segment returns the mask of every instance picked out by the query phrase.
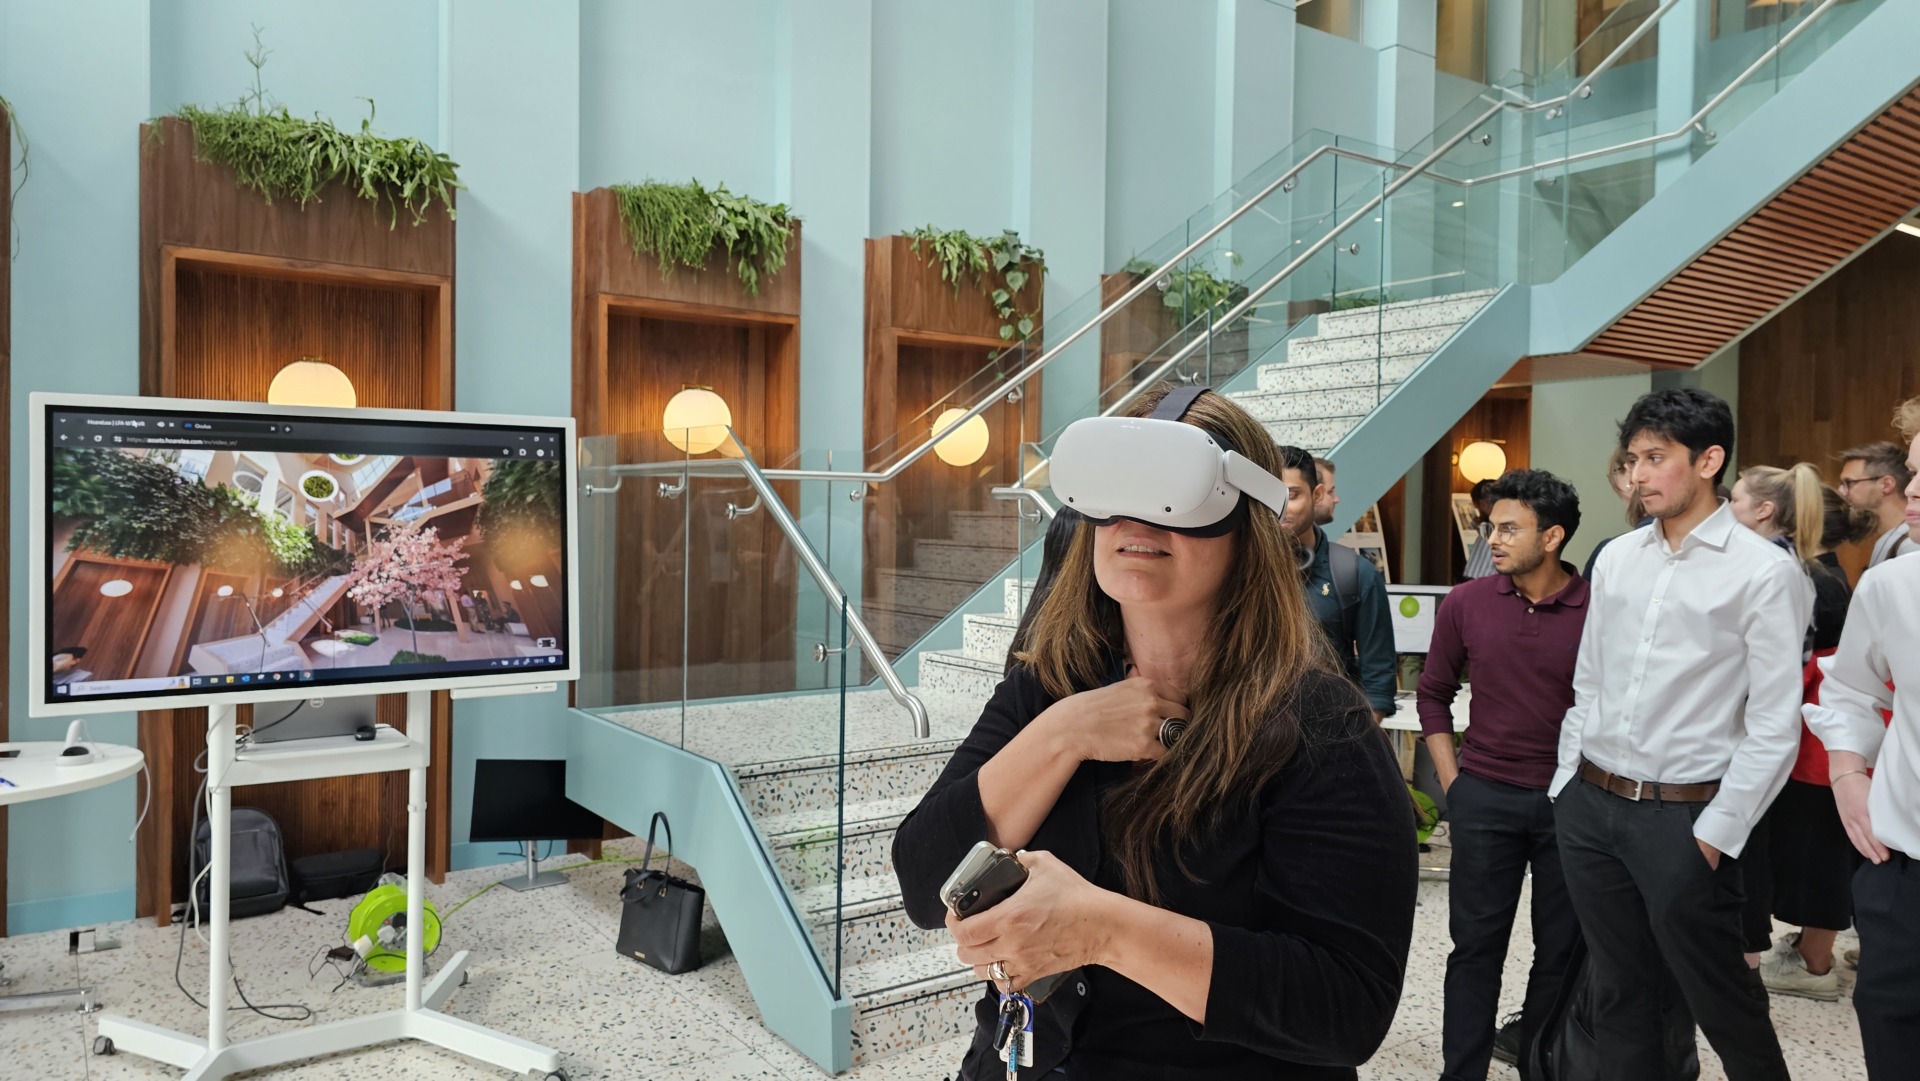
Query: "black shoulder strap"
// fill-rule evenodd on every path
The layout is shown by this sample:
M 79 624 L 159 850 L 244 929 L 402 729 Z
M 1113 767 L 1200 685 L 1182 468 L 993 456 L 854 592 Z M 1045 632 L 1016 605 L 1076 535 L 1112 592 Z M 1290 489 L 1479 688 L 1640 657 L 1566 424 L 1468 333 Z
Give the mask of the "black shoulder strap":
M 1351 643 L 1355 637 L 1354 615 L 1360 603 L 1358 582 L 1359 572 L 1358 568 L 1359 554 L 1348 546 L 1328 537 L 1329 551 L 1329 566 L 1333 587 L 1340 604 L 1342 633 L 1344 642 Z

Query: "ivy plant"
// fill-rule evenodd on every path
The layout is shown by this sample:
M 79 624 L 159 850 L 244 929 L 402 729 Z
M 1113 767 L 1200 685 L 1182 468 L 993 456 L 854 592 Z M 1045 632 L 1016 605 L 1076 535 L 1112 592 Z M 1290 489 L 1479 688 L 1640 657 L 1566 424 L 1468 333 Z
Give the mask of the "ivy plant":
M 1248 288 L 1242 283 L 1217 277 L 1200 265 L 1190 263 L 1183 269 L 1170 271 L 1160 277 L 1156 284 L 1162 295 L 1163 304 L 1172 311 L 1179 325 L 1185 326 L 1205 315 L 1211 321 L 1216 312 L 1232 307 L 1248 295 Z M 1158 264 L 1136 257 L 1123 266 L 1123 272 L 1149 276 L 1159 268 Z M 1237 255 L 1231 255 L 1231 262 L 1237 266 L 1243 260 Z M 1244 315 L 1232 329 L 1237 329 L 1246 322 Z
M 4 96 L 0 96 L 0 113 L 5 114 L 12 139 L 19 144 L 18 168 L 20 175 L 19 183 L 12 185 L 16 208 L 18 192 L 24 187 L 30 173 L 29 145 L 25 134 L 20 125 L 17 113 L 11 103 Z M 0 177 L 0 183 L 11 183 L 11 173 L 16 167 L 10 157 L 6 163 L 5 175 Z M 19 241 L 17 228 L 15 234 L 15 251 L 9 254 L 17 256 Z
M 1016 231 L 1006 230 L 996 237 L 981 238 L 960 230 L 939 230 L 930 225 L 909 231 L 910 249 L 921 257 L 924 264 L 939 266 L 942 280 L 952 284 L 957 297 L 963 277 L 969 277 L 987 296 L 1001 322 L 999 337 L 1004 341 L 1024 344 L 1037 329 L 1038 304 L 1024 305 L 1023 289 L 1037 277 L 1043 282 L 1046 269 L 1043 249 L 1025 243 Z M 988 270 L 998 276 L 998 284 L 988 276 Z
M 1379 293 L 1358 293 L 1333 297 L 1331 305 L 1332 311 L 1344 311 L 1385 305 L 1397 302 L 1399 298 L 1389 292 Z
M 709 190 L 696 179 L 684 184 L 647 183 L 612 186 L 621 218 L 636 257 L 656 256 L 664 279 L 678 266 L 701 270 L 716 249 L 724 250 L 726 265 L 737 274 L 747 294 L 757 296 L 761 280 L 776 275 L 785 265 L 791 227 L 796 218 L 785 204 L 770 204 L 730 192 L 723 183 Z
M 419 139 L 382 137 L 371 130 L 377 107 L 367 98 L 369 112 L 356 132 L 347 133 L 317 114 L 312 120 L 293 116 L 284 104 L 270 102 L 261 76 L 268 54 L 255 27 L 255 47 L 244 54 L 254 69 L 254 88 L 233 104 L 209 109 L 191 104 L 181 106 L 175 115 L 193 125 L 196 159 L 230 167 L 241 186 L 259 192 L 270 204 L 277 198 L 295 201 L 302 208 L 319 199 L 326 186 L 339 181 L 358 197 L 389 207 L 391 228 L 396 226 L 403 207 L 417 227 L 437 200 L 454 219 L 453 191 L 460 188 L 457 162 Z M 151 129 L 157 138 L 161 129 L 157 124 Z

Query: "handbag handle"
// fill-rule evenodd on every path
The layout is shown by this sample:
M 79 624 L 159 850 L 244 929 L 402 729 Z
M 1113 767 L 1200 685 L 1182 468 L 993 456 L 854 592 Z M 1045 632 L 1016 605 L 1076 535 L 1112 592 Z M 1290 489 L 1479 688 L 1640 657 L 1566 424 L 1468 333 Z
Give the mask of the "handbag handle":
M 662 826 L 666 827 L 667 859 L 671 860 L 673 844 L 670 822 L 664 812 L 655 812 L 651 819 L 642 869 L 643 874 L 649 871 L 655 848 L 656 831 Z

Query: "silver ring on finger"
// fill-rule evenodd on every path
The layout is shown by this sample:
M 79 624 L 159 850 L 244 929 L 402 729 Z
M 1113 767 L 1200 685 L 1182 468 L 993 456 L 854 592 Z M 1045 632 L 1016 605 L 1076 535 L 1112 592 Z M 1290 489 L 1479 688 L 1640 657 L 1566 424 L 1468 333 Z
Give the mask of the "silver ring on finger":
M 1003 962 L 997 960 L 989 966 L 989 974 L 993 980 L 1004 983 L 1011 982 L 1011 978 L 1006 971 Z
M 1188 726 L 1188 722 L 1178 718 L 1165 718 L 1158 732 L 1158 741 L 1166 748 L 1171 750 L 1184 733 Z

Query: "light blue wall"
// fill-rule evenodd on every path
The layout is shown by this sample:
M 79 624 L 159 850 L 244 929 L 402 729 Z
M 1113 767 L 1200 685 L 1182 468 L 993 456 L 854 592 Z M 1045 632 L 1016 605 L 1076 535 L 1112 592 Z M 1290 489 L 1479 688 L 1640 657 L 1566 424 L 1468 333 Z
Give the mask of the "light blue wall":
M 438 134 L 440 85 L 433 46 L 439 30 L 438 0 L 331 0 L 324 4 L 284 0 L 171 0 L 151 6 L 151 113 L 157 116 L 189 103 L 207 107 L 230 104 L 253 89 L 254 70 L 242 54 L 254 47 L 253 27 L 259 26 L 268 55 L 261 76 L 267 93 L 297 116 L 325 115 L 343 128 L 354 129 L 368 113 L 367 97 L 378 107 L 374 125 L 384 134 L 432 139 Z
M 872 236 L 888 235 L 927 224 L 990 235 L 1012 227 L 1013 188 L 1022 182 L 1010 170 L 1021 126 L 1015 113 L 1015 21 L 1013 0 L 977 0 L 964 4 L 926 2 L 876 3 L 872 14 Z
M 138 277 L 137 125 L 149 115 L 147 5 L 133 0 L 87 5 L 9 3 L 1 8 L 0 92 L 12 102 L 31 147 L 32 178 L 19 191 L 14 207 L 18 255 L 12 269 L 12 381 L 10 469 L 12 609 L 8 622 L 11 737 L 17 740 L 60 739 L 67 722 L 28 719 L 26 707 L 27 395 L 35 390 L 132 394 L 137 391 Z M 8 923 L 14 933 L 127 917 L 133 908 L 135 781 L 51 801 L 23 804 L 9 811 Z M 131 744 L 136 736 L 131 713 L 92 717 L 91 732 L 100 739 Z
M 792 205 L 804 219 L 801 438 L 818 465 L 829 448 L 843 469 L 861 458 L 863 240 L 924 223 L 983 232 L 1015 227 L 1049 254 L 1048 311 L 1059 313 L 1137 249 L 1156 240 L 1307 127 L 1370 139 L 1378 111 L 1378 53 L 1365 45 L 1295 28 L 1289 7 L 1264 0 L 713 0 L 337 0 L 322 5 L 281 0 L 0 0 L 0 92 L 14 102 L 33 145 L 33 174 L 15 207 L 20 256 L 13 269 L 14 436 L 7 461 L 16 490 L 25 492 L 26 393 L 37 388 L 132 393 L 137 389 L 138 123 L 188 102 L 224 105 L 250 88 L 252 24 L 265 31 L 267 90 L 297 115 L 321 114 L 350 129 L 374 97 L 380 133 L 428 138 L 462 164 L 456 300 L 456 403 L 463 409 L 563 413 L 570 407 L 570 193 L 613 182 L 694 178 Z M 11 926 L 21 931 L 124 917 L 132 912 L 134 785 L 14 810 L 10 838 Z M 557 756 L 557 696 L 456 703 L 453 835 L 464 841 L 474 757 Z M 851 586 L 859 582 L 860 507 L 842 498 L 804 497 L 805 525 L 819 539 L 833 514 L 833 568 Z M 1093 397 L 1092 361 L 1048 377 L 1045 406 L 1055 417 Z M 25 643 L 25 515 L 13 522 L 9 643 Z M 10 648 L 13 732 L 44 739 L 60 726 L 25 718 L 25 652 Z M 133 741 L 131 716 L 98 718 L 100 737 Z M 490 847 L 459 846 L 455 866 L 495 860 Z
M 571 352 L 571 199 L 582 154 L 583 21 L 578 4 L 549 2 L 538 11 L 500 0 L 440 0 L 444 52 L 439 81 L 447 107 L 439 139 L 460 165 L 468 190 L 460 193 L 456 274 L 456 407 L 473 411 L 565 415 L 571 410 Z M 466 845 L 473 798 L 473 762 L 480 758 L 564 758 L 565 688 L 551 694 L 461 701 L 454 705 L 452 835 L 454 868 L 498 862 L 497 845 Z
M 650 179 L 677 183 L 694 177 L 709 185 L 725 182 L 732 191 L 771 201 L 776 178 L 774 155 L 776 17 L 784 5 L 775 0 L 702 0 L 698 4 L 623 0 L 579 0 L 579 81 L 580 181 L 583 189 Z M 492 77 L 519 74 L 510 65 Z M 705 47 L 717 37 L 724 39 L 724 48 Z M 536 20 L 538 14 L 525 5 L 514 5 Z

